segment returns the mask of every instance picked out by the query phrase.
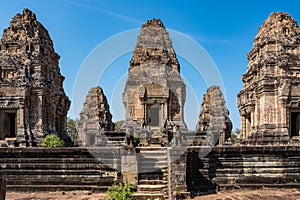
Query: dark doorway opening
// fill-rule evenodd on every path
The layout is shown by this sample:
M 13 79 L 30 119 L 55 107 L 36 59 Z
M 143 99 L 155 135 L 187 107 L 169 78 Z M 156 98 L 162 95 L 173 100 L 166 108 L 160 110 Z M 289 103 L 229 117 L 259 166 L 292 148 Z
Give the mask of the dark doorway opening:
M 59 137 L 62 138 L 62 126 L 63 128 L 62 123 L 62 117 L 58 115 L 55 119 L 56 122 L 55 123 L 56 128 L 55 126 L 56 130 L 56 131 Z
M 246 135 L 249 136 L 251 132 L 251 113 L 245 116 L 246 122 Z
M 291 134 L 290 132 L 291 137 L 298 136 L 300 136 L 299 132 L 300 130 L 300 112 L 291 112 Z
M 88 138 L 88 145 L 86 146 L 91 146 L 95 145 L 95 135 L 89 135 Z
M 16 112 L 14 111 L 3 111 L 1 112 L 0 113 L 0 127 L 1 139 L 10 138 L 15 138 L 16 136 Z
M 159 121 L 160 123 L 160 106 L 158 105 L 153 105 L 149 108 L 148 113 L 148 125 L 151 126 L 158 126 L 160 125 Z
M 12 138 L 16 137 L 16 114 L 14 113 L 7 113 L 9 120 L 9 131 L 10 129 L 8 137 Z

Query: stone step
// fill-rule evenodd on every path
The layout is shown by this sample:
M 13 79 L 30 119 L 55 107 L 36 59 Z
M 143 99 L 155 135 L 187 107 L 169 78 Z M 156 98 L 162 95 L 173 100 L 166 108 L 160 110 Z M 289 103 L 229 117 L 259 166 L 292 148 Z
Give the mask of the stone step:
M 116 136 L 114 137 L 109 137 L 108 136 L 107 141 L 124 141 L 125 143 L 126 137 L 120 137 Z
M 138 150 L 136 151 L 162 151 L 167 152 L 167 148 L 163 147 L 140 147 L 136 149 Z
M 152 164 L 150 163 L 157 163 L 164 164 L 168 165 L 169 164 L 167 158 L 165 157 L 158 157 L 160 158 L 154 157 L 145 157 L 139 156 L 138 159 L 139 162 L 142 162 L 146 164 L 148 163 Z
M 143 185 L 167 185 L 168 183 L 168 181 L 160 180 L 139 180 L 139 184 L 141 185 L 145 184 Z
M 138 158 L 139 157 L 145 157 L 149 158 L 148 157 L 152 158 L 156 158 L 159 159 L 157 158 L 167 159 L 167 154 L 165 153 L 156 152 L 154 151 L 149 151 L 151 152 L 147 152 L 137 153 Z
M 147 172 L 145 173 L 140 173 L 138 174 L 139 180 L 162 180 L 164 178 L 164 174 L 163 173 Z
M 138 193 L 133 194 L 133 200 L 165 200 L 168 198 L 165 198 L 164 194 L 160 193 L 156 194 L 142 193 L 138 192 Z
M 150 166 L 147 166 L 143 167 L 139 167 L 138 169 L 138 173 L 142 174 L 146 173 L 145 174 L 151 173 L 158 174 L 167 175 L 168 173 L 168 169 L 164 168 L 166 167 L 162 167 L 156 166 L 157 167 Z
M 156 147 L 141 147 L 136 151 L 140 153 L 150 152 L 165 153 L 167 152 L 167 149 L 166 148 Z
M 159 168 L 148 167 L 146 168 L 138 169 L 138 173 L 141 174 L 152 174 L 150 173 L 155 174 L 164 175 L 168 175 L 168 173 L 164 171 Z
M 106 147 L 117 146 L 124 146 L 128 145 L 124 142 L 126 141 L 107 141 L 106 146 L 105 144 Z
M 160 168 L 160 169 L 168 167 L 168 163 L 169 164 L 166 160 L 159 161 L 155 161 L 144 159 L 139 159 L 139 167 L 140 169 L 152 167 L 153 168 Z
M 138 192 L 134 198 L 135 199 L 168 199 L 168 176 L 169 178 L 168 171 L 169 166 L 168 157 L 168 149 L 160 147 L 144 147 L 142 148 L 138 148 L 137 152 L 139 152 L 138 156 L 138 173 L 139 171 L 138 180 L 138 187 L 137 185 Z
M 137 190 L 140 192 L 146 192 L 152 194 L 158 193 L 160 192 L 164 193 L 164 190 L 167 189 L 167 185 L 163 184 L 164 185 L 155 185 L 151 184 L 147 185 L 146 184 L 142 184 L 137 186 Z
M 166 159 L 167 155 L 167 152 L 153 151 L 145 151 L 137 153 L 138 156 L 150 156 L 165 157 Z

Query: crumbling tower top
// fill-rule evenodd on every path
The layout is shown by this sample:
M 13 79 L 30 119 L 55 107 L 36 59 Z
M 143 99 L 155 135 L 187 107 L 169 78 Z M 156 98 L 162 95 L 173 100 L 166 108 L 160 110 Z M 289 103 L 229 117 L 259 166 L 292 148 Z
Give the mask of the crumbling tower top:
M 175 70 L 180 71 L 180 67 L 174 50 L 172 46 L 172 43 L 169 37 L 169 35 L 160 19 L 152 19 L 143 24 L 138 37 L 136 46 L 134 50 L 132 58 L 130 62 L 130 69 L 135 68 L 133 67 L 140 66 L 150 64 L 161 64 L 166 65 Z

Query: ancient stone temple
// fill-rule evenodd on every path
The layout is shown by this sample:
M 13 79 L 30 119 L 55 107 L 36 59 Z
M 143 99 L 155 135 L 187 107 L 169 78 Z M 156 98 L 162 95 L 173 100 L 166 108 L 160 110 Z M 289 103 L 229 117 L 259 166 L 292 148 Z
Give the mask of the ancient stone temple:
M 161 128 L 168 122 L 175 124 L 182 129 L 186 129 L 186 125 L 184 121 L 184 106 L 186 93 L 185 85 L 180 76 L 180 67 L 169 36 L 161 20 L 157 19 L 152 19 L 143 24 L 138 37 L 136 46 L 134 50 L 132 58 L 130 62 L 130 67 L 128 73 L 128 77 L 123 95 L 123 101 L 125 109 L 125 115 L 126 123 L 133 122 L 139 126 L 144 125 L 149 127 L 153 130 Z
M 70 104 L 70 102 L 64 91 L 63 86 L 64 77 L 61 75 L 58 62 L 60 57 L 55 51 L 53 47 L 53 43 L 47 31 L 40 22 L 38 22 L 34 13 L 27 9 L 24 9 L 22 14 L 17 14 L 12 20 L 9 27 L 4 30 L 0 44 L 0 139 L 3 140 L 12 138 L 16 138 L 18 144 L 24 146 L 30 145 L 34 146 L 39 144 L 46 133 L 57 133 L 62 139 L 66 139 L 66 120 L 67 114 Z
M 232 127 L 232 123 L 229 117 L 229 110 L 227 109 L 225 100 L 219 86 L 212 86 L 207 89 L 207 92 L 203 96 L 198 122 L 196 128 L 197 133 L 201 135 L 206 135 L 210 141 L 212 145 L 221 145 L 229 141 L 231 134 Z
M 96 140 L 96 136 L 102 131 L 114 131 L 114 125 L 112 121 L 112 116 L 109 110 L 109 107 L 107 99 L 103 92 L 102 87 L 96 86 L 98 87 L 91 88 L 88 93 L 86 97 L 85 101 L 83 105 L 83 108 L 80 114 L 80 119 L 77 124 L 78 132 L 80 141 L 83 146 L 91 146 L 95 144 Z
M 246 73 L 242 77 L 244 84 L 242 91 L 238 95 L 237 102 L 241 118 L 241 136 L 242 141 L 247 141 L 254 144 L 276 144 L 287 143 L 290 138 L 299 138 L 300 126 L 300 33 L 300 29 L 295 20 L 287 13 L 272 13 L 266 20 L 260 28 L 254 40 L 254 44 L 252 49 L 248 54 L 248 65 Z

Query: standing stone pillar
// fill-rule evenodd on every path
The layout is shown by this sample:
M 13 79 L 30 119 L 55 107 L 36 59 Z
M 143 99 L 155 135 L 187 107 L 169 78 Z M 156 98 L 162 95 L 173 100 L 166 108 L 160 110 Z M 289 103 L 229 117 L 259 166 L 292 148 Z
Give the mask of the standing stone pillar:
M 281 108 L 280 111 L 280 128 L 287 128 L 289 126 L 290 120 L 290 110 L 287 109 L 286 100 L 287 102 L 287 97 L 283 98 L 282 99 L 281 97 L 280 102 L 279 104 Z M 286 118 L 287 115 L 289 120 L 287 120 L 287 116 Z
M 254 118 L 253 126 L 255 130 L 256 129 L 259 127 L 260 119 L 260 105 L 259 101 L 258 101 L 255 106 L 254 112 L 255 113 Z
M 242 140 L 245 140 L 246 138 L 246 119 L 244 115 L 241 117 L 241 123 L 242 127 L 241 125 L 242 129 L 241 132 L 242 136 Z
M 25 102 L 23 101 L 26 101 L 22 98 L 23 99 L 19 99 L 19 109 L 17 111 L 17 136 L 16 134 L 17 143 L 18 143 L 20 147 L 26 147 L 27 143 L 26 138 L 25 132 L 26 134 L 25 127 L 25 123 L 24 125 L 25 119 Z
M 165 117 L 164 110 L 164 102 L 161 102 L 160 107 L 161 112 L 160 113 L 160 122 L 159 123 L 160 127 L 163 126 Z
M 43 92 L 41 91 L 37 91 L 37 105 L 36 103 L 37 122 L 35 126 L 34 135 L 34 143 L 39 144 L 40 144 L 43 138 Z
M 251 107 L 251 117 L 250 115 L 251 119 L 251 128 L 249 132 L 250 135 L 252 131 L 255 127 L 256 120 L 255 115 L 255 107 Z
M 186 148 L 184 147 L 171 147 L 173 148 L 168 148 L 168 157 L 170 165 L 169 166 L 169 190 L 171 199 L 172 199 L 177 195 L 185 198 L 182 199 L 189 199 L 189 192 L 185 192 L 187 191 L 186 178 L 186 171 L 187 155 Z
M 1 200 L 5 200 L 6 198 L 7 183 L 7 179 L 1 175 L 0 178 L 0 198 Z

